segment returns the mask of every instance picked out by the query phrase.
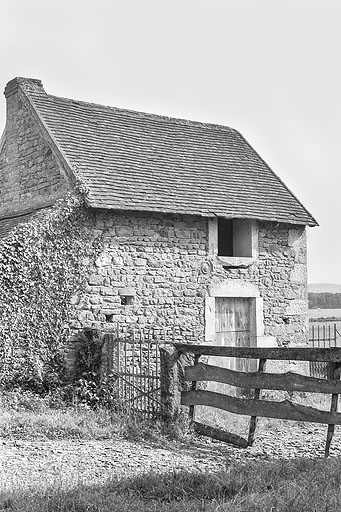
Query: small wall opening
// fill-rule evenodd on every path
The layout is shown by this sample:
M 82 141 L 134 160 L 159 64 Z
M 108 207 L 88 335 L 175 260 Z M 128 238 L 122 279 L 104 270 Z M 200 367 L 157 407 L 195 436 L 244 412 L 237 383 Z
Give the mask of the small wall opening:
M 120 304 L 123 306 L 128 306 L 133 304 L 135 295 L 136 295 L 136 292 L 134 288 L 129 286 L 124 288 L 119 291 L 120 300 Z
M 132 296 L 124 295 L 120 295 L 121 305 L 125 306 L 132 305 L 134 297 Z

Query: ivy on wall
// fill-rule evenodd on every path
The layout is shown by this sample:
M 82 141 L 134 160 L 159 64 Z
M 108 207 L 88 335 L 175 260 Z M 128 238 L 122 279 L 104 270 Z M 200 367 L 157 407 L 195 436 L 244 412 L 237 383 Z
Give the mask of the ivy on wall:
M 17 226 L 8 237 L 0 242 L 0 385 L 8 387 L 19 386 L 40 391 L 51 389 L 61 382 L 65 371 L 64 352 L 69 333 L 68 326 L 76 317 L 77 309 L 71 298 L 81 291 L 89 264 L 95 256 L 96 246 L 87 225 L 87 213 L 80 198 L 70 195 L 45 212 L 37 213 L 31 221 Z

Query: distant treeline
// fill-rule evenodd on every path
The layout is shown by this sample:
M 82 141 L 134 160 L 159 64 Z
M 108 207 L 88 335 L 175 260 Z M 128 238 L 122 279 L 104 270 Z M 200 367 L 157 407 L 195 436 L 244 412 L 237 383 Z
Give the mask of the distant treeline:
M 325 293 L 308 293 L 309 307 L 310 309 L 314 309 L 318 308 L 325 309 L 341 309 L 341 293 L 330 293 L 325 292 Z

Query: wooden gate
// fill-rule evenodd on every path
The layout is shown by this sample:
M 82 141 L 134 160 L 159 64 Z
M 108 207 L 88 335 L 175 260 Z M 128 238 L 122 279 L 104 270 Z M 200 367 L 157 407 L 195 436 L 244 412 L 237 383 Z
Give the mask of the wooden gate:
M 185 367 L 185 380 L 192 381 L 191 391 L 182 391 L 180 404 L 190 406 L 190 414 L 195 405 L 200 405 L 218 408 L 232 413 L 251 416 L 248 440 L 235 434 L 194 422 L 197 429 L 201 433 L 242 447 L 246 447 L 253 444 L 256 426 L 257 416 L 300 421 L 322 423 L 328 424 L 327 440 L 325 450 L 325 456 L 329 456 L 329 450 L 334 431 L 335 424 L 341 425 L 341 413 L 337 413 L 338 396 L 341 392 L 341 383 L 339 379 L 341 371 L 341 348 L 322 349 L 318 348 L 268 348 L 224 347 L 205 345 L 193 345 L 175 344 L 179 354 L 195 354 L 195 365 Z M 333 372 L 333 378 L 328 380 L 305 376 L 290 372 L 284 374 L 264 373 L 266 359 L 277 360 L 311 361 L 318 362 L 328 362 Z M 279 390 L 291 392 L 328 393 L 332 394 L 330 412 L 293 403 L 289 399 L 279 402 L 268 400 L 262 400 L 260 394 L 262 389 L 273 390 Z M 258 372 L 242 372 L 200 363 L 199 359 L 201 355 L 227 357 L 259 359 L 259 365 Z M 196 381 L 202 382 L 211 381 L 254 390 L 254 399 L 238 398 L 204 389 L 196 389 Z

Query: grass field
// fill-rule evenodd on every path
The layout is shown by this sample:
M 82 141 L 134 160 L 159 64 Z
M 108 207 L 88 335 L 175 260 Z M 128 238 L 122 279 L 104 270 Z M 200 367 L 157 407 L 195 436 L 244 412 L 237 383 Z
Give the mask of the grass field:
M 262 463 L 252 463 L 247 466 L 232 467 L 228 470 L 213 474 L 207 473 L 198 474 L 190 471 L 160 475 L 149 473 L 139 477 L 120 480 L 109 480 L 105 484 L 90 487 L 81 484 L 76 488 L 68 491 L 59 489 L 57 481 L 55 486 L 45 491 L 32 491 L 28 494 L 18 491 L 13 494 L 9 493 L 0 504 L 1 510 L 21 512 L 72 512 L 122 512 L 133 511 L 188 512 L 196 511 L 219 512 L 244 512 L 248 511 L 271 512 L 338 512 L 341 508 L 341 469 L 339 460 L 320 461 L 297 460 L 292 462 Z
M 341 309 L 309 309 L 309 318 L 312 319 L 337 319 L 340 323 L 341 317 Z

